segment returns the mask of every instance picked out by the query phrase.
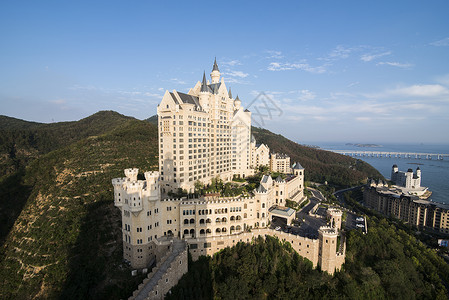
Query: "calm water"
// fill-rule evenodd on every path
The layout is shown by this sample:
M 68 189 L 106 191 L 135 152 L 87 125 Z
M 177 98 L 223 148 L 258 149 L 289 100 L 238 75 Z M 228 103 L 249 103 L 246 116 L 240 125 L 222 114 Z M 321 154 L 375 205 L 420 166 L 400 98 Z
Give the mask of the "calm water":
M 384 177 L 390 179 L 391 175 L 391 169 L 393 164 L 397 164 L 400 171 L 407 171 L 410 167 L 415 171 L 418 165 L 422 172 L 422 180 L 421 185 L 428 187 L 433 193 L 430 199 L 436 202 L 440 202 L 449 204 L 449 159 L 441 160 L 431 159 L 433 160 L 409 158 L 394 158 L 360 157 L 356 157 L 367 162 L 377 169 Z M 382 144 L 382 147 L 360 147 L 342 144 L 319 143 L 318 145 L 323 149 L 334 150 L 374 151 L 410 152 L 431 153 L 442 153 L 449 154 L 449 145 L 420 145 L 418 144 L 402 145 Z

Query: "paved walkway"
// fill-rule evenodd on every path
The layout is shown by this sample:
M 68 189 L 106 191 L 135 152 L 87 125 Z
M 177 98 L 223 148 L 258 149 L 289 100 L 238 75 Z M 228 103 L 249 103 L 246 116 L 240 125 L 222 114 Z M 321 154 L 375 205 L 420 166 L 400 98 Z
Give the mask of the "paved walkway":
M 143 300 L 147 298 L 149 293 L 153 290 L 154 287 L 157 283 L 162 277 L 164 275 L 171 264 L 175 259 L 185 248 L 185 242 L 177 239 L 174 239 L 172 252 L 168 258 L 164 261 L 157 271 L 141 290 L 139 294 L 134 298 L 137 300 Z

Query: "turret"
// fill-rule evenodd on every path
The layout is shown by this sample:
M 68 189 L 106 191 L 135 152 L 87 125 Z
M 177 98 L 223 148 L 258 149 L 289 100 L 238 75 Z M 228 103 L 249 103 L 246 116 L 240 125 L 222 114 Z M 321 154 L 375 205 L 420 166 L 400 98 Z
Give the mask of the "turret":
M 417 178 L 421 178 L 421 171 L 419 167 L 417 167 L 416 172 L 416 176 Z
M 241 106 L 241 101 L 238 96 L 238 94 L 234 102 L 234 106 L 235 110 L 239 110 Z
M 125 169 L 124 172 L 126 177 L 131 181 L 137 181 L 138 169 L 136 168 L 128 168 L 130 169 Z
M 209 88 L 207 85 L 206 77 L 204 71 L 203 76 L 203 78 L 200 92 L 199 99 L 200 106 L 206 111 L 210 110 L 209 109 Z
M 219 83 L 220 74 L 216 60 L 216 57 L 215 59 L 212 71 L 210 75 L 212 80 L 212 84 L 217 83 Z
M 319 231 L 319 259 L 318 263 L 320 264 L 322 270 L 327 272 L 333 274 L 336 268 L 336 263 L 337 241 L 338 233 L 336 228 L 328 227 L 324 226 L 319 228 L 318 233 Z

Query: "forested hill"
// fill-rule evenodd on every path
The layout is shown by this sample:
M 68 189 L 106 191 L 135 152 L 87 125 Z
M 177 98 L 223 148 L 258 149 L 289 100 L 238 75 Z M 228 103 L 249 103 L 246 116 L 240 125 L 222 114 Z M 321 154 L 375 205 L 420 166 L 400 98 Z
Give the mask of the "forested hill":
M 127 298 L 142 278 L 129 277 L 130 268 L 123 264 L 121 221 L 120 211 L 113 206 L 112 178 L 123 176 L 123 168 L 136 167 L 143 171 L 158 169 L 158 149 L 157 126 L 147 121 L 141 121 L 109 111 L 95 114 L 79 121 L 48 124 L 33 123 L 6 117 L 0 117 L 0 163 L 2 172 L 0 176 L 0 282 L 0 299 L 46 299 L 50 298 L 105 299 Z M 314 164 L 321 166 L 324 178 L 331 182 L 340 183 L 341 174 L 325 162 L 320 162 L 321 156 L 312 150 L 295 154 L 294 149 L 305 150 L 284 138 L 265 131 L 258 135 L 255 129 L 256 137 L 262 142 L 266 142 L 273 150 L 287 153 L 306 167 L 312 179 L 319 175 L 312 168 Z M 350 164 L 358 165 L 354 159 L 344 158 L 348 162 L 346 174 L 354 174 L 352 184 L 370 176 L 370 172 L 356 171 L 350 168 Z M 277 143 L 272 140 L 273 135 Z
M 30 159 L 38 158 L 41 155 L 68 145 L 87 137 L 92 136 L 99 135 L 123 125 L 134 118 L 127 117 L 112 111 L 102 111 L 81 120 L 72 122 L 63 122 L 47 124 L 26 121 L 4 116 L 0 116 L 0 177 L 9 174 L 26 165 Z
M 367 177 L 374 178 L 384 178 L 377 170 L 367 163 L 361 160 L 328 151 L 313 148 L 301 145 L 286 138 L 281 135 L 273 133 L 268 130 L 255 127 L 252 127 L 252 133 L 255 137 L 258 144 L 264 143 L 269 146 L 271 153 L 284 153 L 290 156 L 292 163 L 298 161 L 305 169 L 306 180 L 317 182 L 329 181 L 327 182 L 341 186 L 349 186 L 359 184 L 365 181 Z
M 57 149 L 40 155 L 40 147 L 35 147 L 35 156 L 19 171 L 5 176 L 0 180 L 0 215 L 1 219 L 0 278 L 0 299 L 121 299 L 129 297 L 143 277 L 130 277 L 131 270 L 123 261 L 121 223 L 120 211 L 113 206 L 112 178 L 123 177 L 123 169 L 136 166 L 142 170 L 157 170 L 158 155 L 157 146 L 157 128 L 150 123 L 126 117 L 110 112 L 103 112 L 77 122 L 42 125 L 36 125 L 52 129 L 59 135 L 66 136 L 66 142 L 59 137 L 59 142 L 51 145 Z M 37 129 L 38 137 L 44 141 L 52 136 Z M 19 139 L 23 148 L 36 146 L 25 139 Z M 34 135 L 22 128 L 23 133 Z M 7 131 L 1 133 L 7 136 Z M 12 139 L 21 136 L 17 134 Z

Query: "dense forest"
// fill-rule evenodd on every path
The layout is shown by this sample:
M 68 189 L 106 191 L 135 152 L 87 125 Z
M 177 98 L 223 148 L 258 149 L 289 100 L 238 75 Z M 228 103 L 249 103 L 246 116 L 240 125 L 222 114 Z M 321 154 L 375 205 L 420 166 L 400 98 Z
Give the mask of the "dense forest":
M 143 278 L 130 276 L 131 269 L 123 261 L 120 212 L 113 205 L 112 178 L 123 176 L 123 168 L 136 167 L 142 171 L 158 169 L 157 127 L 149 121 L 140 121 L 111 111 L 101 112 L 79 121 L 48 124 L 33 123 L 6 117 L 0 117 L 0 282 L 0 298 L 5 299 L 56 298 L 113 299 L 127 298 Z M 348 172 L 357 174 L 357 182 L 371 175 L 367 172 L 353 170 L 347 165 Z M 326 179 L 330 182 L 339 182 L 338 176 L 324 169 Z M 359 164 L 356 160 L 336 155 L 354 165 Z M 297 160 L 306 166 L 300 155 Z M 316 159 L 316 164 L 323 165 Z
M 313 268 L 311 262 L 301 257 L 291 248 L 290 244 L 271 237 L 255 239 L 252 244 L 240 243 L 232 248 L 227 248 L 217 253 L 211 258 L 204 257 L 195 262 L 190 262 L 189 270 L 167 296 L 167 299 L 334 299 L 447 299 L 448 295 L 444 283 L 449 282 L 449 266 L 432 250 L 427 248 L 414 237 L 390 223 L 384 218 L 370 217 L 368 224 L 368 234 L 364 235 L 358 230 L 353 230 L 348 233 L 347 256 L 343 269 L 332 276 Z

